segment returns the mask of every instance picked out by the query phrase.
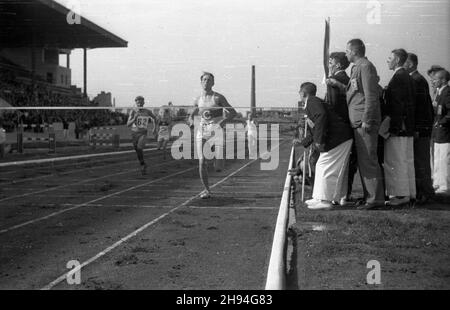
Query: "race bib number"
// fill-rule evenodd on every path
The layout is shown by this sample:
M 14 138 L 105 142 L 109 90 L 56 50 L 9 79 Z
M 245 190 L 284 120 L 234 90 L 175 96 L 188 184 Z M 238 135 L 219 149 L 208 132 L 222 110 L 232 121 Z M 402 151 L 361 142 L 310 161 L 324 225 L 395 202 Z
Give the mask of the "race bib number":
M 149 117 L 138 116 L 136 120 L 136 124 L 137 128 L 142 129 L 147 129 L 148 127 L 149 121 Z
M 202 118 L 206 120 L 208 120 L 212 119 L 211 111 L 209 110 L 205 110 L 202 114 Z

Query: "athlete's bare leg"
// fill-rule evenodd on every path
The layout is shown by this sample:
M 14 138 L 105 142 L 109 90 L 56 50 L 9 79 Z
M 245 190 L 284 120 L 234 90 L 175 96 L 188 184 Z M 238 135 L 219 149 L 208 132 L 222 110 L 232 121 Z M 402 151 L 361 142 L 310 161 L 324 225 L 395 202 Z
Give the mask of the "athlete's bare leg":
M 168 140 L 164 139 L 162 143 L 163 157 L 165 161 L 166 158 L 166 150 L 168 142 Z
M 202 193 L 201 198 L 209 198 L 210 194 L 209 182 L 208 177 L 208 166 L 207 159 L 204 157 L 203 152 L 203 147 L 206 141 L 202 139 L 202 141 L 201 145 L 202 145 L 201 149 L 198 154 L 199 158 L 199 173 L 201 181 L 205 189 L 204 193 Z

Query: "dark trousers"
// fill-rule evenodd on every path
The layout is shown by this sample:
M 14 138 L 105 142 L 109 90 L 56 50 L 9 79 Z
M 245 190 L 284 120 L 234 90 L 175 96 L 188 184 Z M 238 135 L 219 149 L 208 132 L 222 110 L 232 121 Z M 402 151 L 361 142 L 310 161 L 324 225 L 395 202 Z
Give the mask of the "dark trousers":
M 432 184 L 431 171 L 430 159 L 431 139 L 428 137 L 420 137 L 414 139 L 414 162 L 416 181 L 416 185 L 417 197 L 420 198 L 426 196 L 430 196 L 434 195 L 434 192 Z
M 354 144 L 353 142 L 349 160 L 348 178 L 348 182 L 347 199 L 350 199 L 352 192 L 353 183 L 355 175 L 357 172 L 358 167 L 357 158 L 356 148 L 355 143 Z

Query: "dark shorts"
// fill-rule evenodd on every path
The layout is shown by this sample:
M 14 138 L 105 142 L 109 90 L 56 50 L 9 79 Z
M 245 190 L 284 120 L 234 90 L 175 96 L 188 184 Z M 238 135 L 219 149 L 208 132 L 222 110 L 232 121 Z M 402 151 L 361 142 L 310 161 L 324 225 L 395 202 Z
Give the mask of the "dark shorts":
M 134 147 L 140 149 L 144 149 L 146 144 L 147 132 L 132 132 L 131 137 L 132 135 L 132 142 Z

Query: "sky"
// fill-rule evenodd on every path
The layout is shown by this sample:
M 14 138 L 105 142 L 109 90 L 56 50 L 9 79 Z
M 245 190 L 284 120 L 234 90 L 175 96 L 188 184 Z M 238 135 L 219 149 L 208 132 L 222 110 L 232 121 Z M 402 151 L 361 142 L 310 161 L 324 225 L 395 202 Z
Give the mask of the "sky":
M 331 17 L 331 38 L 330 51 L 345 51 L 346 43 L 353 38 L 361 38 L 367 45 L 367 56 L 376 66 L 381 79 L 380 85 L 387 85 L 392 74 L 387 68 L 386 59 L 394 48 L 404 48 L 419 55 L 419 71 L 424 73 L 433 64 L 439 64 L 450 69 L 450 0 L 386 0 L 382 1 L 320 0 L 157 0 L 57 0 L 70 8 L 72 3 L 77 2 L 82 16 L 128 41 L 128 48 L 112 48 L 88 50 L 88 94 L 93 97 L 101 91 L 110 91 L 116 99 L 116 106 L 131 106 L 136 96 L 141 95 L 146 98 L 147 106 L 157 107 L 172 101 L 174 105 L 191 105 L 194 98 L 200 94 L 200 76 L 203 71 L 213 72 L 216 84 L 214 90 L 224 95 L 233 107 L 248 107 L 250 103 L 251 66 L 256 65 L 256 95 L 257 107 L 293 107 L 297 106 L 299 85 L 307 80 L 315 83 L 319 89 L 318 96 L 324 96 L 323 46 L 325 18 Z M 83 83 L 82 50 L 74 50 L 71 57 L 72 83 L 81 87 Z

